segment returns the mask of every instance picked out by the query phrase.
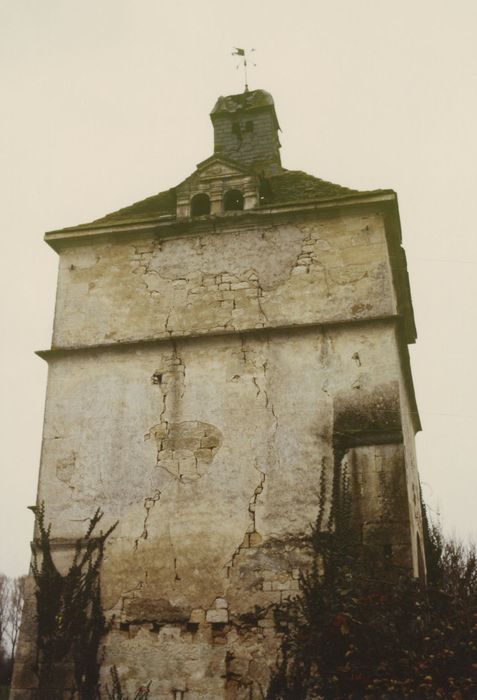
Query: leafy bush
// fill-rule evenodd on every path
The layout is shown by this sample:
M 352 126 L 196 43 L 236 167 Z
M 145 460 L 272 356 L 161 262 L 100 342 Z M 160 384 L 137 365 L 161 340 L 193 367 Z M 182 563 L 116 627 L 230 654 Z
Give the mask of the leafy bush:
M 346 474 L 337 474 L 335 478 L 332 510 L 326 522 L 324 516 L 324 495 L 311 538 L 314 560 L 310 571 L 301 575 L 299 596 L 275 608 L 277 623 L 285 630 L 279 659 L 268 689 L 267 700 L 307 700 L 313 698 L 336 700 L 424 698 L 448 698 L 452 700 L 469 700 L 477 698 L 477 561 L 475 549 L 444 538 L 440 528 L 424 519 L 428 577 L 426 584 L 390 569 L 388 562 L 378 560 L 360 547 L 351 526 L 351 499 Z
M 53 560 L 51 548 L 51 525 L 45 526 L 45 507 L 43 502 L 35 513 L 39 532 L 39 539 L 33 549 L 32 571 L 36 585 L 37 621 L 37 666 L 39 678 L 39 699 L 52 700 L 55 693 L 62 697 L 61 683 L 55 676 L 62 663 L 73 661 L 76 690 L 82 700 L 94 700 L 98 697 L 99 671 L 98 652 L 100 641 L 105 632 L 105 621 L 101 606 L 99 573 L 104 551 L 104 543 L 117 525 L 112 526 L 105 533 L 93 534 L 103 516 L 99 508 L 90 520 L 85 537 L 76 541 L 72 563 L 65 576 L 59 572 Z
M 90 520 L 85 536 L 76 541 L 72 563 L 65 576 L 59 572 L 52 558 L 51 525 L 45 526 L 45 507 L 43 502 L 36 512 L 39 537 L 33 548 L 33 560 L 32 569 L 36 585 L 37 619 L 37 668 L 39 679 L 38 700 L 51 700 L 63 698 L 68 684 L 64 675 L 64 666 L 73 662 L 75 683 L 70 696 L 84 700 L 101 700 L 102 694 L 99 681 L 100 665 L 98 654 L 101 640 L 107 631 L 101 603 L 99 574 L 106 540 L 116 527 L 117 522 L 104 533 L 94 534 L 104 514 L 98 509 Z M 122 689 L 116 666 L 110 668 L 112 688 L 106 687 L 107 700 L 130 700 Z M 150 687 L 150 682 L 136 691 L 134 700 L 148 700 Z

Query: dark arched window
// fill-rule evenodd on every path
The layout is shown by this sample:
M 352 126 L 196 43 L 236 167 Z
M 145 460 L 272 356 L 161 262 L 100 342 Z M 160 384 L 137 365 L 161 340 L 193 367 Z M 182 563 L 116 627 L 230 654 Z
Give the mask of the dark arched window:
M 191 216 L 197 216 L 210 214 L 210 200 L 208 195 L 204 193 L 198 193 L 192 197 L 191 204 Z
M 243 195 L 239 190 L 229 190 L 224 197 L 224 207 L 225 211 L 236 211 L 243 210 L 244 206 L 244 202 Z

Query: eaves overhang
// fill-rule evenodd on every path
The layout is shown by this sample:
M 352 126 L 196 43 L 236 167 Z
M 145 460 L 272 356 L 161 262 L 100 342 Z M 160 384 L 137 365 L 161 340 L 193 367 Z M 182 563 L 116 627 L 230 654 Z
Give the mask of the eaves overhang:
M 90 239 L 100 236 L 120 235 L 126 233 L 133 234 L 140 231 L 153 230 L 162 235 L 195 232 L 214 222 L 224 224 L 233 219 L 237 224 L 237 219 L 257 219 L 280 213 L 312 211 L 322 211 L 395 201 L 397 195 L 391 190 L 379 190 L 375 192 L 357 193 L 349 194 L 327 198 L 300 200 L 261 206 L 248 210 L 225 213 L 221 215 L 211 215 L 178 219 L 174 214 L 167 214 L 147 218 L 137 217 L 127 220 L 93 223 L 53 230 L 45 233 L 44 239 L 57 253 L 63 247 L 81 240 Z

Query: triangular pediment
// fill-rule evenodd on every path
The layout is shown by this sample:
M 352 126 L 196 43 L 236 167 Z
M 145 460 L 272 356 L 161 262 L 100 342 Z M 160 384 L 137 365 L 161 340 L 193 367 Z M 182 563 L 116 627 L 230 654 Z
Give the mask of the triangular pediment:
M 238 176 L 250 175 L 251 172 L 234 161 L 221 156 L 214 155 L 198 164 L 196 173 L 201 179 L 206 178 L 220 178 Z
M 208 187 L 215 181 L 219 181 L 223 183 L 229 180 L 233 183 L 239 181 L 243 181 L 245 178 L 256 177 L 254 173 L 232 160 L 219 155 L 214 155 L 196 165 L 197 169 L 176 188 L 179 197 L 183 194 L 200 185 Z

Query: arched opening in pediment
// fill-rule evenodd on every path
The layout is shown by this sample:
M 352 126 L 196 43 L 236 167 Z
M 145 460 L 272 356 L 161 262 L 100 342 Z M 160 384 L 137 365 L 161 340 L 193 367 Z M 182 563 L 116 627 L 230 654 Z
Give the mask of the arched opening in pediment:
M 192 197 L 191 204 L 191 216 L 197 216 L 210 214 L 211 207 L 210 203 L 210 199 L 208 195 L 204 193 L 198 193 Z
M 241 191 L 233 189 L 226 192 L 224 198 L 224 211 L 238 211 L 243 210 L 244 206 L 244 197 Z

